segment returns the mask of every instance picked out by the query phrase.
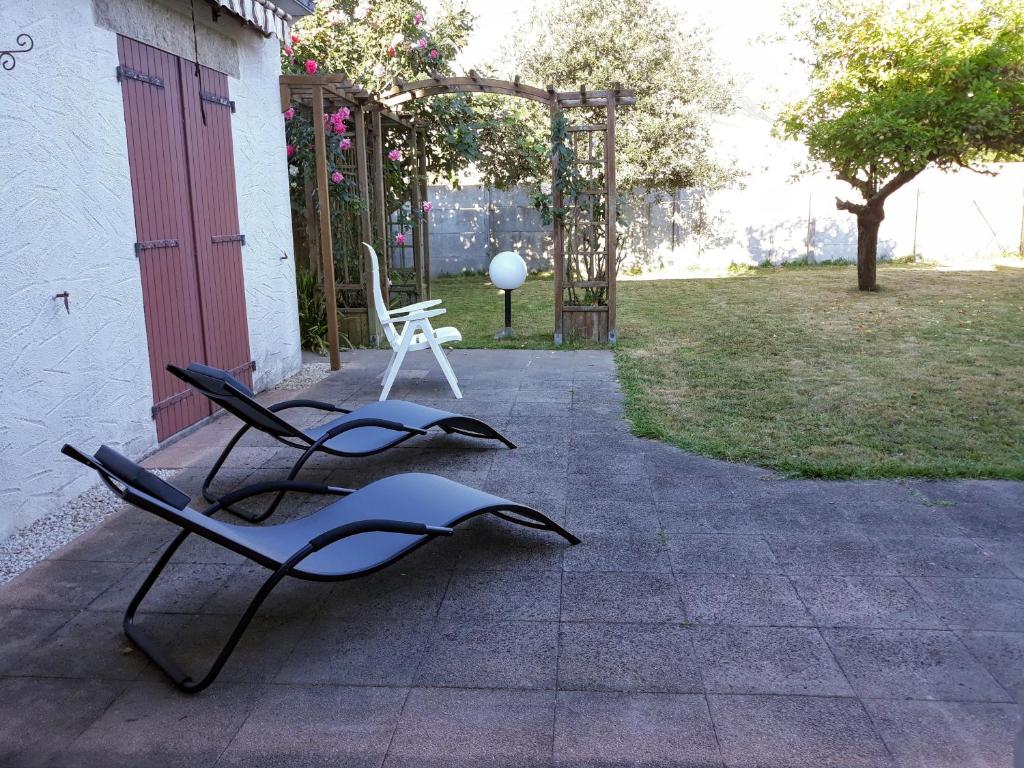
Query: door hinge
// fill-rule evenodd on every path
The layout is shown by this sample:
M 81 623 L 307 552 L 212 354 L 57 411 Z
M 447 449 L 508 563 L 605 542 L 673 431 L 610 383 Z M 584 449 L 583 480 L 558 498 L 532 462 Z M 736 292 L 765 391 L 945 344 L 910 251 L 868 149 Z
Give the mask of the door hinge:
M 155 419 L 160 412 L 173 405 L 192 396 L 195 390 L 189 389 L 171 396 L 154 404 L 151 409 L 151 417 Z
M 233 114 L 236 110 L 235 102 L 227 98 L 205 91 L 200 91 L 200 97 L 203 101 L 228 108 L 229 108 Z
M 244 234 L 233 234 L 231 235 L 215 235 L 211 237 L 211 242 L 215 244 L 234 242 L 240 242 L 242 246 L 246 244 L 246 239 Z
M 139 81 L 160 88 L 164 88 L 164 82 L 162 78 L 143 73 L 126 66 L 116 66 L 116 74 L 118 82 L 124 79 L 129 79 Z
M 140 255 L 142 251 L 155 249 L 170 248 L 178 247 L 179 243 L 177 239 L 166 239 L 162 240 L 146 241 L 136 242 L 134 245 L 136 256 Z
M 251 360 L 227 371 L 233 376 L 236 376 L 248 370 L 251 371 L 256 371 L 256 365 L 255 361 Z

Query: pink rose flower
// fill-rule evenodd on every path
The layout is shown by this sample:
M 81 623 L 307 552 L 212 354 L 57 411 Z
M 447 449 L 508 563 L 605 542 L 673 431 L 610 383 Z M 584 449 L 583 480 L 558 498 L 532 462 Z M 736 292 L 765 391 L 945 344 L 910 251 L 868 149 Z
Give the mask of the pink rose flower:
M 430 59 L 437 59 L 439 56 L 439 52 L 435 49 L 431 49 L 428 55 Z
M 293 45 L 298 43 L 300 39 L 298 35 L 294 34 L 290 35 L 290 40 Z
M 345 137 L 340 140 L 339 145 L 339 150 L 344 151 L 351 149 L 352 145 L 351 138 Z
M 285 45 L 283 49 L 285 53 L 287 56 L 291 56 L 293 52 L 293 48 L 289 45 Z
M 339 116 L 339 120 L 344 121 L 348 120 L 351 115 L 351 111 L 350 108 L 342 106 L 335 114 Z
M 395 244 L 401 246 L 406 244 L 406 237 L 404 233 L 398 233 L 395 237 Z
M 344 180 L 344 176 L 338 171 L 334 171 L 331 175 L 330 180 L 335 184 L 340 184 Z
M 294 146 L 289 144 L 286 148 L 286 153 L 288 158 L 290 158 L 294 155 L 296 150 Z
M 424 21 L 424 14 L 421 12 L 417 12 L 414 16 L 413 22 L 417 26 L 421 25 Z
M 315 74 L 318 68 L 318 65 L 316 61 L 311 59 L 305 61 L 305 69 L 308 74 L 311 75 Z
M 286 121 L 293 119 L 295 115 L 295 109 L 290 107 L 290 108 L 286 110 L 283 114 Z
M 420 49 L 425 49 L 427 46 L 427 39 L 424 37 L 422 37 L 418 39 L 417 44 Z
M 389 151 L 388 155 L 388 159 L 392 161 L 397 162 L 402 159 L 402 154 L 400 150 L 396 148 Z
M 422 204 L 422 208 L 423 212 L 427 213 L 431 212 L 433 207 L 431 201 L 424 201 Z

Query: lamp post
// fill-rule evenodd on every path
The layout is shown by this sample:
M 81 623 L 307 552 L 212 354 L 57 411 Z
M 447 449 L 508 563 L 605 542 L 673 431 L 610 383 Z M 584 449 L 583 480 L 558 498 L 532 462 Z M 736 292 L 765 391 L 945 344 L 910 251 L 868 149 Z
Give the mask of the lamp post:
M 495 339 L 515 338 L 516 334 L 511 326 L 511 292 L 522 285 L 527 275 L 527 267 L 524 260 L 517 253 L 509 251 L 504 251 L 496 255 L 491 261 L 489 267 L 489 275 L 493 284 L 504 291 L 505 321 L 505 327 L 495 335 Z

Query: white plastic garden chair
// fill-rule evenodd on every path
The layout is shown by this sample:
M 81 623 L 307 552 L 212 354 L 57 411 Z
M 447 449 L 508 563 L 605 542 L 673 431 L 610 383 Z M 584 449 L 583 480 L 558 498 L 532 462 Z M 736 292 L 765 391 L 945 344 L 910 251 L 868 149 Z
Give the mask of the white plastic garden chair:
M 372 284 L 379 322 L 392 349 L 392 355 L 382 377 L 383 388 L 379 400 L 386 400 L 407 352 L 431 349 L 456 398 L 461 399 L 462 395 L 454 372 L 441 345 L 445 343 L 459 341 L 463 338 L 456 327 L 433 328 L 429 319 L 446 313 L 445 308 L 438 308 L 442 301 L 438 299 L 420 302 L 389 311 L 384 301 L 381 288 L 378 256 L 369 244 L 363 243 L 368 250 L 371 263 Z

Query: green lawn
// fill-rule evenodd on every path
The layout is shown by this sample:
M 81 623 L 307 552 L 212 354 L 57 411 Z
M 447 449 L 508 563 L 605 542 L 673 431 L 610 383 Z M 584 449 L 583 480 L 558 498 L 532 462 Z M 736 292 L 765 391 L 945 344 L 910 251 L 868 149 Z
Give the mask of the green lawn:
M 878 293 L 858 293 L 854 267 L 759 270 L 722 279 L 620 282 L 618 368 L 635 434 L 667 441 L 687 450 L 731 460 L 750 462 L 807 477 L 979 477 L 1024 479 L 1024 268 L 989 272 L 945 272 L 917 267 L 880 266 Z M 450 321 L 464 333 L 463 347 L 552 347 L 552 287 L 550 279 L 534 278 L 514 294 L 514 324 L 521 337 L 508 343 L 491 338 L 502 323 L 501 295 L 480 275 L 435 280 L 432 294 L 445 300 Z

